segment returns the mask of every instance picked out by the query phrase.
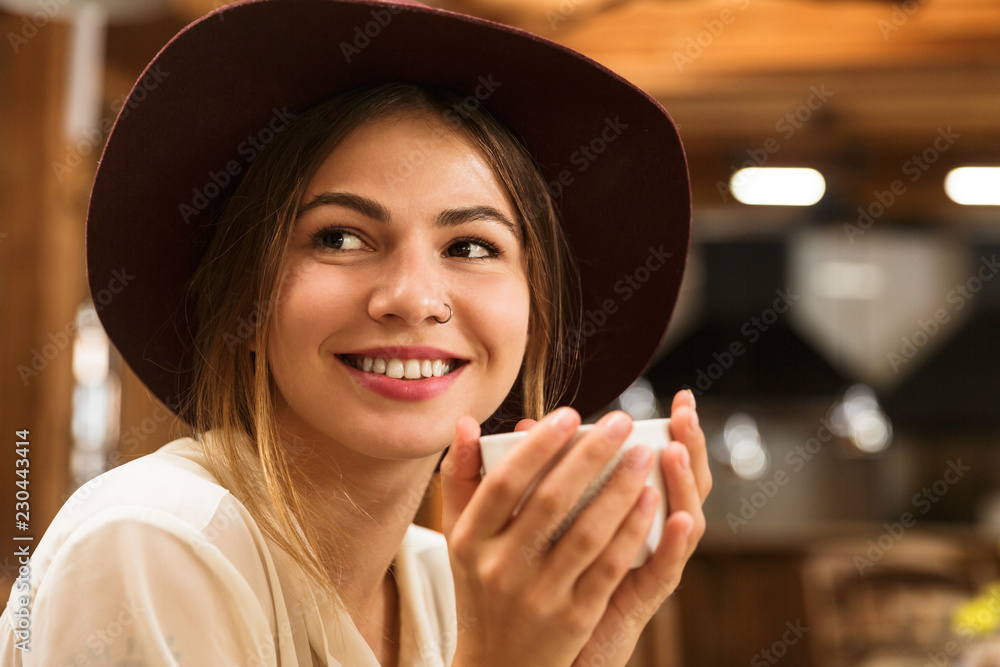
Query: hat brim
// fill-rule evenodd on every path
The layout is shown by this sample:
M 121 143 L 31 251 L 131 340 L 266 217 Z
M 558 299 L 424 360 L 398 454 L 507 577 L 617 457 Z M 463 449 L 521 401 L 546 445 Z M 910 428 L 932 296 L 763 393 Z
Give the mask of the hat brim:
M 565 47 L 515 28 L 421 5 L 325 0 L 252 0 L 219 9 L 183 29 L 159 52 L 132 89 L 109 136 L 93 185 L 87 224 L 87 255 L 90 289 L 107 333 L 140 380 L 174 411 L 192 381 L 191 332 L 195 326 L 192 304 L 184 301 L 184 287 L 198 265 L 208 241 L 208 220 L 232 192 L 252 159 L 287 119 L 343 91 L 380 82 L 403 81 L 443 87 L 481 103 L 518 134 L 541 168 L 580 266 L 584 309 L 581 337 L 586 359 L 571 384 L 580 388 L 571 405 L 585 417 L 606 406 L 645 371 L 665 332 L 679 291 L 689 243 L 691 206 L 688 170 L 679 135 L 670 117 L 654 99 L 603 66 Z M 490 433 L 499 423 L 492 419 L 483 429 Z M 506 403 L 496 414 L 513 414 Z

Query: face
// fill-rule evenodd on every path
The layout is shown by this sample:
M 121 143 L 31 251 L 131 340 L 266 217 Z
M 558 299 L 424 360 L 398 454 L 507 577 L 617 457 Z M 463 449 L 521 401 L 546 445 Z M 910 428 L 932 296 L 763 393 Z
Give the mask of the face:
M 292 235 L 266 351 L 277 390 L 277 414 L 284 429 L 295 436 L 355 455 L 386 459 L 413 459 L 437 454 L 452 441 L 456 419 L 469 414 L 482 423 L 497 409 L 515 382 L 527 345 L 529 294 L 515 212 L 502 186 L 475 147 L 465 138 L 429 116 L 374 120 L 351 133 L 326 159 L 308 185 Z

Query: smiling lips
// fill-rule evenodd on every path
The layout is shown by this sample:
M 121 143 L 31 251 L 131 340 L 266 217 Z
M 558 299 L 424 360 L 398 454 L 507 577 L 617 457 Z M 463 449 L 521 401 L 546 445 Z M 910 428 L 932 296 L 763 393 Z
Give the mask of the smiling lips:
M 446 392 L 469 364 L 467 360 L 455 359 L 409 359 L 373 357 L 366 355 L 352 355 L 336 355 L 343 363 L 350 377 L 363 387 L 383 397 L 399 401 L 420 401 L 434 398 Z M 369 362 L 372 370 L 363 370 Z M 431 375 L 426 375 L 422 372 L 429 369 Z M 410 375 L 412 379 L 404 379 Z
M 410 359 L 374 357 L 369 355 L 349 354 L 338 356 L 352 367 L 367 373 L 373 373 L 396 379 L 417 380 L 434 377 L 439 377 L 449 374 L 464 361 L 456 359 Z

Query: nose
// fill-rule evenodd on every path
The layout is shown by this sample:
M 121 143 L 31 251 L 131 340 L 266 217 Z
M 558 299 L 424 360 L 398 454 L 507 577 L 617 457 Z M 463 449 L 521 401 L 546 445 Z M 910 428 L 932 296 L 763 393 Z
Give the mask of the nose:
M 380 267 L 379 274 L 369 301 L 369 313 L 372 318 L 382 321 L 397 320 L 414 327 L 425 321 L 436 324 L 435 317 L 448 318 L 448 309 L 445 305 L 447 282 L 442 261 L 437 255 L 437 250 L 424 240 L 413 239 L 399 245 L 393 252 L 387 254 Z

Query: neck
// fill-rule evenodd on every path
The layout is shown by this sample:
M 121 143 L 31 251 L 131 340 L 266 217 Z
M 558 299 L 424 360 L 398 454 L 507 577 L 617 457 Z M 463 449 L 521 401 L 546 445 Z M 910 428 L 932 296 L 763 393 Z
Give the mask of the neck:
M 304 481 L 299 487 L 313 492 L 306 498 L 322 522 L 313 526 L 320 542 L 318 547 L 326 563 L 334 563 L 333 572 L 339 591 L 359 628 L 364 632 L 364 626 L 372 629 L 383 624 L 387 586 L 392 583 L 389 567 L 425 495 L 438 455 L 412 460 L 384 460 L 367 457 L 345 448 L 336 448 L 334 455 L 330 447 L 317 446 L 304 448 L 293 447 L 293 451 L 309 452 L 293 461 L 294 474 Z

